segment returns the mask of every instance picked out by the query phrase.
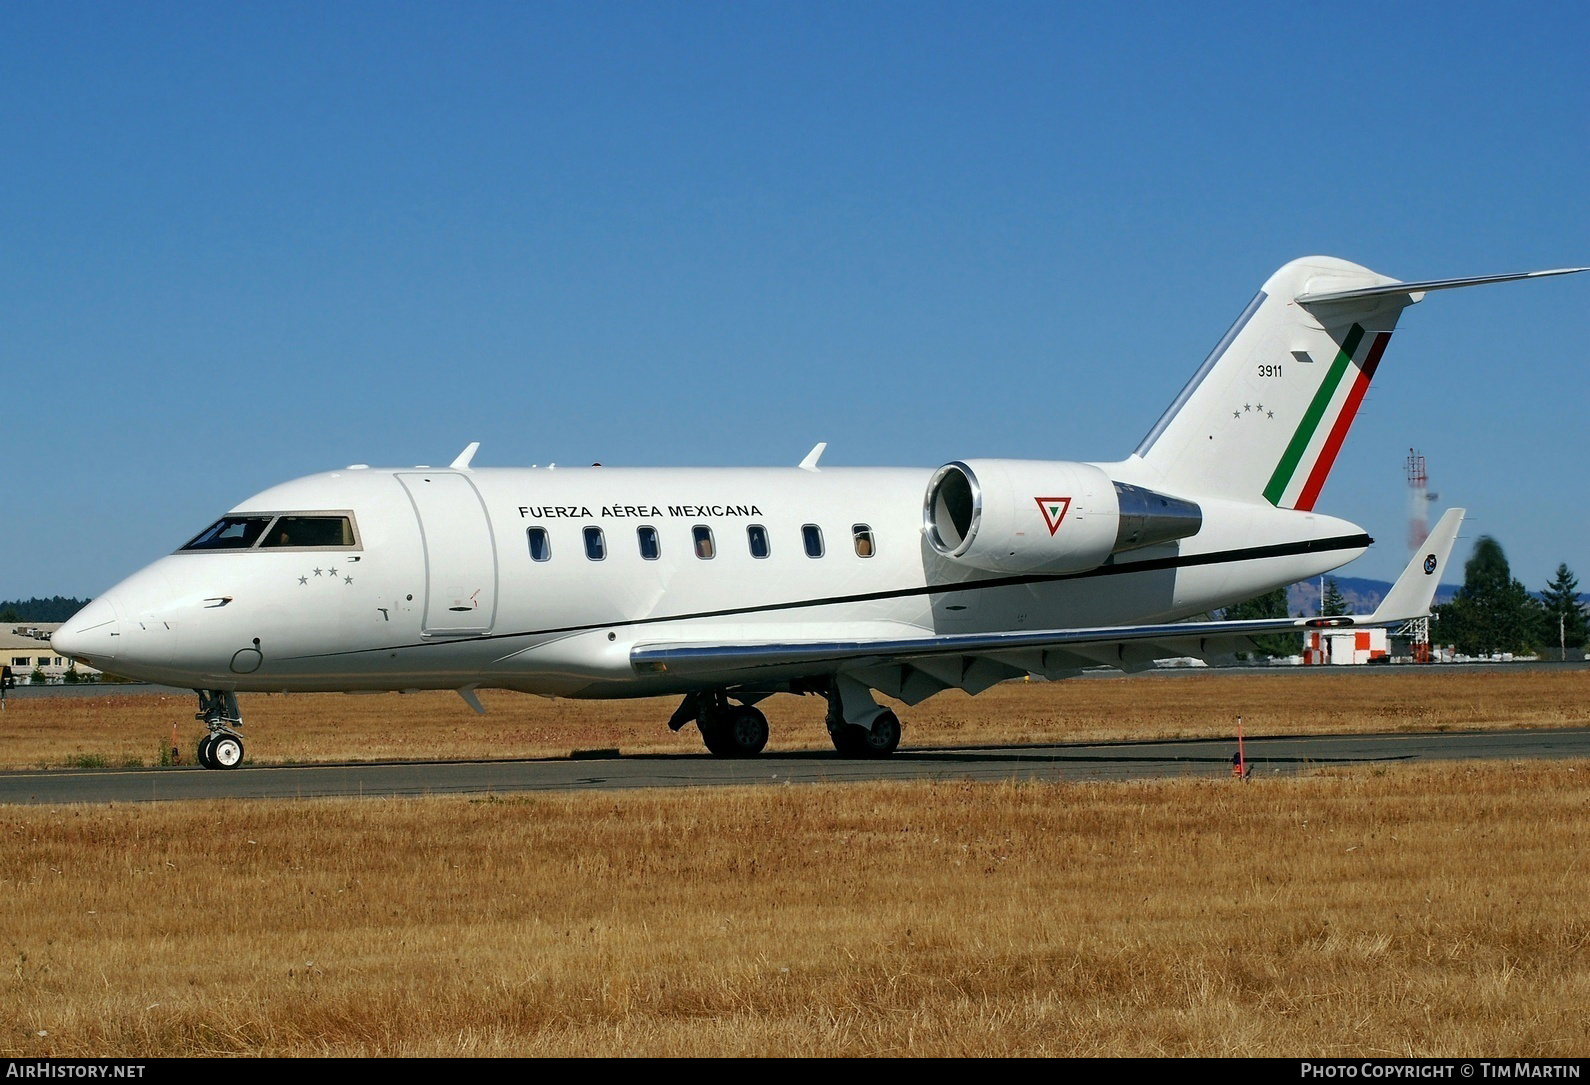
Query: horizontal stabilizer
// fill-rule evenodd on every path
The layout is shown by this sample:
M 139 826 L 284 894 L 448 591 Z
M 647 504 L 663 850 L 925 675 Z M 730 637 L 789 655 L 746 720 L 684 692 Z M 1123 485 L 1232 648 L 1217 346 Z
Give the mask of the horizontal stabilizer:
M 1421 294 L 1430 291 L 1577 273 L 1590 270 L 1590 268 L 1578 267 L 1496 275 L 1395 283 L 1339 291 L 1299 294 L 1294 300 L 1303 306 L 1387 296 Z

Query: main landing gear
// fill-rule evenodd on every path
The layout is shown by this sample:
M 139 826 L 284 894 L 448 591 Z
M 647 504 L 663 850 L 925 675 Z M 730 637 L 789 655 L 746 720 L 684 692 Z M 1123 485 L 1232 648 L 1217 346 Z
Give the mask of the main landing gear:
M 901 737 L 901 724 L 895 712 L 876 704 L 868 687 L 853 679 L 841 675 L 834 678 L 827 692 L 828 708 L 825 722 L 835 749 L 843 756 L 877 758 L 890 756 L 898 747 Z
M 707 749 L 718 757 L 754 757 L 762 751 L 769 737 L 769 729 L 765 714 L 748 704 L 731 705 L 723 692 L 689 693 L 669 721 L 670 728 L 676 731 L 691 721 L 696 722 Z
M 203 767 L 211 769 L 229 769 L 237 767 L 244 759 L 245 749 L 242 737 L 238 732 L 243 726 L 234 692 L 221 690 L 197 690 L 200 710 L 194 717 L 207 725 L 208 732 L 198 743 L 197 760 Z
M 823 692 L 828 702 L 826 725 L 836 751 L 844 757 L 882 758 L 893 754 L 901 741 L 901 723 L 894 712 L 875 703 L 868 687 L 851 678 L 840 676 L 831 679 L 817 679 L 798 692 Z M 668 722 L 675 732 L 692 722 L 696 723 L 707 749 L 716 756 L 737 758 L 754 757 L 764 749 L 770 734 L 765 714 L 749 704 L 731 704 L 725 691 L 706 691 L 687 694 Z

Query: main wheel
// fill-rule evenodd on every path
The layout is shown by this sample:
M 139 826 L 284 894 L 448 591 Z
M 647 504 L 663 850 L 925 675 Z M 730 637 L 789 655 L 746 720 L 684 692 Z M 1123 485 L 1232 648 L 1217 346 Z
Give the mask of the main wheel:
M 829 730 L 836 752 L 849 757 L 888 757 L 898 748 L 901 736 L 901 725 L 895 713 L 886 709 L 874 719 L 870 729 L 859 725 L 845 724 Z
M 751 706 L 739 706 L 720 713 L 713 713 L 698 720 L 698 726 L 708 750 L 718 757 L 753 757 L 760 753 L 768 742 L 769 726 L 763 713 Z
M 236 735 L 224 733 L 215 737 L 210 746 L 210 759 L 212 767 L 223 769 L 236 768 L 244 759 L 244 746 L 241 738 Z
M 216 735 L 208 733 L 199 740 L 197 747 L 196 758 L 199 765 L 205 768 L 216 768 L 211 758 L 211 749 Z
M 865 729 L 858 726 L 841 723 L 829 729 L 830 738 L 837 753 L 847 757 L 858 757 L 863 755 L 863 739 L 865 735 Z

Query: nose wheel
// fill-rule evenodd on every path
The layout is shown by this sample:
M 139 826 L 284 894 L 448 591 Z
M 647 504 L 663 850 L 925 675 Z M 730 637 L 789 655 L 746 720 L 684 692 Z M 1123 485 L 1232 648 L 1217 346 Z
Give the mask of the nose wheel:
M 208 769 L 230 769 L 239 766 L 244 759 L 245 749 L 243 739 L 234 728 L 241 728 L 242 724 L 235 694 L 231 691 L 205 691 L 198 691 L 200 710 L 195 716 L 206 724 L 208 732 L 197 744 L 197 759 L 199 764 Z
M 216 769 L 228 769 L 237 767 L 244 760 L 245 748 L 241 736 L 226 732 L 208 734 L 199 741 L 197 751 L 198 762 L 205 768 Z

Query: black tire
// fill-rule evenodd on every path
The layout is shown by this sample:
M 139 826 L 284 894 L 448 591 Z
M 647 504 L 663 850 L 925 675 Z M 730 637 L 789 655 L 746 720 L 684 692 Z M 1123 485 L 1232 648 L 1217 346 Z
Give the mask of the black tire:
M 765 715 L 754 707 L 747 705 L 732 710 L 730 714 L 730 725 L 737 757 L 754 757 L 761 753 L 769 739 L 769 726 Z
M 243 742 L 240 736 L 224 733 L 215 737 L 210 746 L 209 752 L 211 767 L 219 769 L 234 769 L 243 761 L 245 751 Z
M 886 710 L 873 721 L 872 726 L 863 739 L 864 751 L 868 757 L 887 757 L 893 754 L 899 746 L 902 734 L 902 727 L 896 714 L 890 710 Z
M 698 729 L 705 745 L 709 752 L 718 757 L 727 757 L 732 755 L 732 744 L 725 717 L 717 714 L 704 715 L 697 720 Z
M 742 758 L 756 756 L 764 749 L 769 737 L 769 728 L 765 715 L 752 706 L 738 706 L 721 713 L 714 713 L 698 720 L 698 726 L 708 750 L 716 756 Z
M 216 736 L 212 734 L 207 734 L 198 741 L 196 754 L 197 764 L 207 769 L 216 767 L 211 759 L 210 752 L 213 741 Z
M 842 723 L 829 729 L 830 738 L 837 753 L 846 757 L 859 757 L 863 755 L 862 738 L 865 733 L 864 728 Z
M 898 747 L 901 737 L 901 725 L 895 713 L 887 709 L 875 718 L 870 729 L 857 725 L 843 725 L 830 731 L 831 739 L 837 752 L 844 756 L 853 757 L 884 758 L 892 755 Z

